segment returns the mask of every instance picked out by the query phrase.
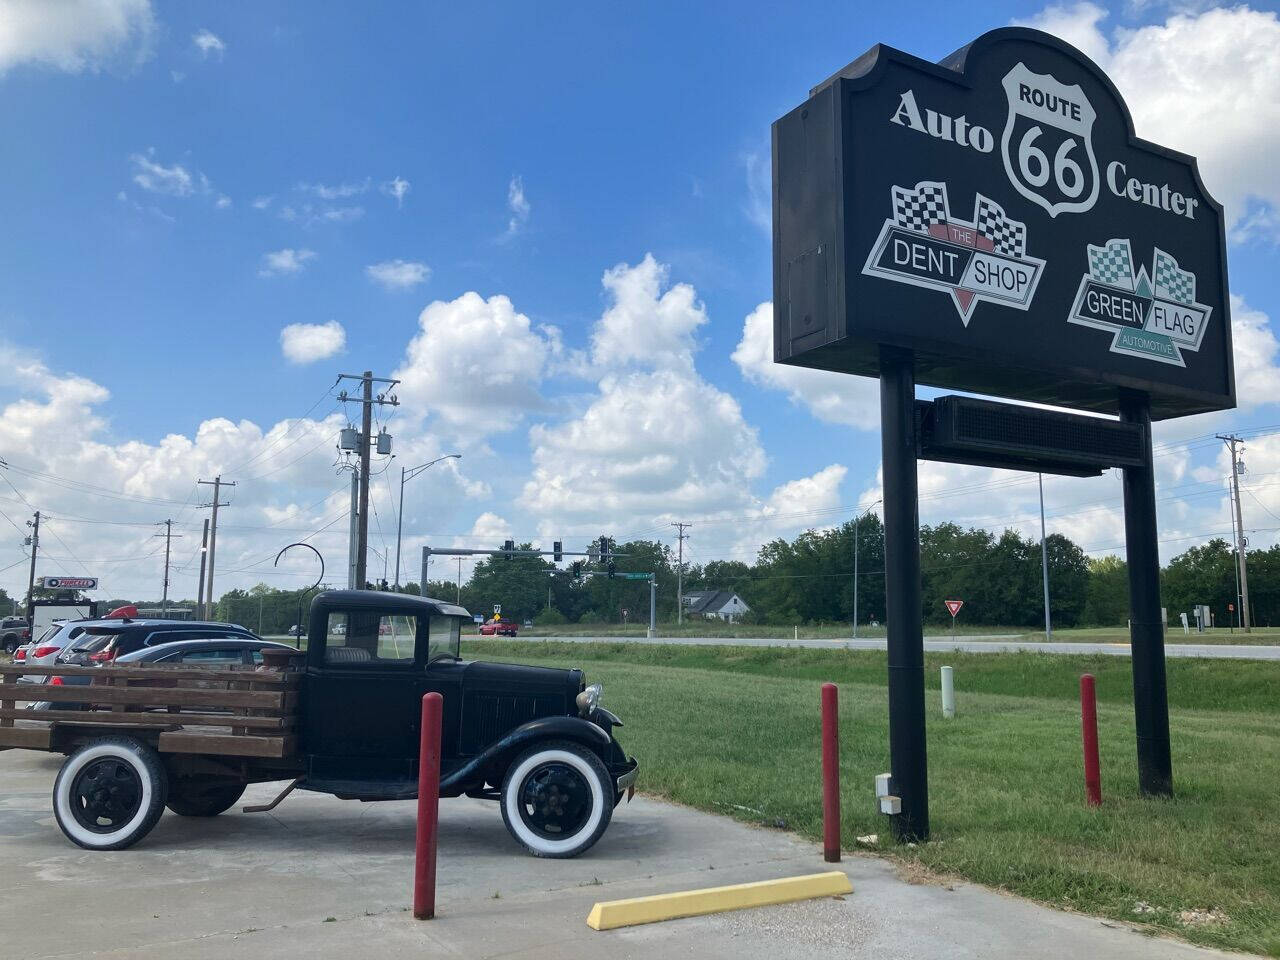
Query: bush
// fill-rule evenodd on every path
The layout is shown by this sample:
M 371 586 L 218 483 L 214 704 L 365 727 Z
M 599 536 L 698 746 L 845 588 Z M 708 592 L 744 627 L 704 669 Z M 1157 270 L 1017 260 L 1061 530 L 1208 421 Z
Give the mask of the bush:
M 534 625 L 543 626 L 562 625 L 568 622 L 566 617 L 556 609 L 552 607 L 546 607 L 533 618 Z
M 582 624 L 601 624 L 606 622 L 604 617 L 594 610 L 588 610 L 581 615 L 578 622 Z

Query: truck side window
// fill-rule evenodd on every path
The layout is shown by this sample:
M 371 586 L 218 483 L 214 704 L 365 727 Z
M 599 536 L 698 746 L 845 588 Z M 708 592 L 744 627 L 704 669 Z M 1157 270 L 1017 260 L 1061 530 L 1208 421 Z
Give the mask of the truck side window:
M 354 611 L 342 613 L 333 612 L 329 614 L 325 640 L 325 663 L 355 666 L 364 663 L 413 665 L 417 618 L 403 615 L 380 615 L 376 612 Z

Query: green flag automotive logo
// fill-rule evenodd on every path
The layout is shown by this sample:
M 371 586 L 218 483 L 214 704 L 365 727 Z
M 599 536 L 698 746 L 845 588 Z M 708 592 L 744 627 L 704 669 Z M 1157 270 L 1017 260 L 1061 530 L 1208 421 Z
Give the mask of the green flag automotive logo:
M 1153 281 L 1143 264 L 1135 274 L 1130 239 L 1110 239 L 1102 246 L 1087 245 L 1088 272 L 1083 277 L 1067 321 L 1115 333 L 1110 348 L 1112 352 L 1185 367 L 1182 350 L 1198 351 L 1213 308 L 1196 302 L 1196 278 L 1194 273 L 1181 269 L 1175 257 L 1156 247 L 1153 254 Z
M 1045 261 L 1026 255 L 1026 224 L 1008 218 L 1000 205 L 981 194 L 976 194 L 973 219 L 969 222 L 951 217 L 945 182 L 920 181 L 913 188 L 891 187 L 893 216 L 886 220 L 862 270 L 864 274 L 949 293 L 964 325 L 968 325 L 976 303 L 981 300 L 1026 311 L 1030 307 Z

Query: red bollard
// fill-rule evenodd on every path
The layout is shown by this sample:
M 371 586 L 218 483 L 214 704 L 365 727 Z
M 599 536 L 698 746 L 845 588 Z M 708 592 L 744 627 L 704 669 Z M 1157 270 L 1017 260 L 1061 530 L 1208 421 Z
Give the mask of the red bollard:
M 823 683 L 821 690 L 822 742 L 821 750 L 823 786 L 824 858 L 825 862 L 839 862 L 841 858 L 841 836 L 839 782 L 838 721 L 838 687 L 832 683 Z
M 1080 680 L 1081 710 L 1086 796 L 1088 805 L 1094 807 L 1102 805 L 1097 725 L 1095 679 L 1093 675 L 1083 674 Z
M 435 896 L 438 808 L 440 772 L 442 715 L 443 699 L 440 693 L 430 692 L 423 696 L 421 718 L 417 824 L 413 910 L 415 918 L 421 920 L 432 919 L 435 914 Z

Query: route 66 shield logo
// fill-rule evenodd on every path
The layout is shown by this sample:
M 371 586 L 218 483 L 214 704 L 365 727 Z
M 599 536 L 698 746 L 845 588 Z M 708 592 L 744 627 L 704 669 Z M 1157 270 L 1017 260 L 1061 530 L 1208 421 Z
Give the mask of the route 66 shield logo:
M 1054 218 L 1061 213 L 1083 213 L 1094 207 L 1099 191 L 1099 175 L 1091 137 L 1096 114 L 1080 86 L 1063 84 L 1051 76 L 1034 73 L 1020 62 L 1002 80 L 1010 109 L 1001 142 L 1003 163 L 1011 183 L 1021 195 L 1042 207 Z

